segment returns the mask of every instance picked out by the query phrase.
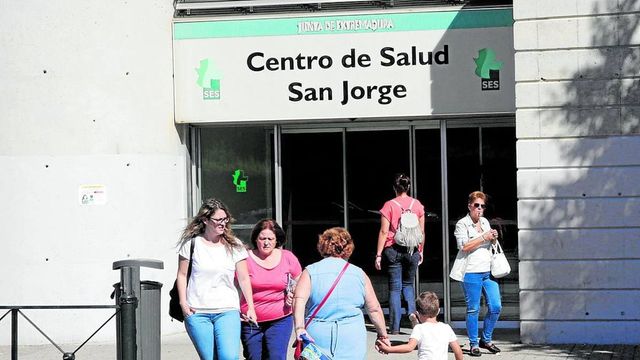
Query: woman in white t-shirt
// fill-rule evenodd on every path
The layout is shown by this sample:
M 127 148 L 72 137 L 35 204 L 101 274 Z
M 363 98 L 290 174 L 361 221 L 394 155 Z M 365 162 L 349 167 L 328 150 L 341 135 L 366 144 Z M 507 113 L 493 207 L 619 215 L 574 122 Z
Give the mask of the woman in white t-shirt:
M 256 315 L 252 298 L 252 290 L 246 260 L 248 255 L 242 242 L 234 236 L 229 226 L 231 214 L 223 203 L 216 199 L 209 199 L 204 202 L 196 216 L 183 231 L 180 242 L 177 284 L 181 307 L 185 317 L 185 328 L 191 339 L 201 360 L 226 359 L 238 359 L 240 344 L 240 316 L 239 295 L 233 280 L 237 277 L 239 287 L 247 301 L 247 313 L 242 315 L 247 321 L 256 322 Z M 188 272 L 193 242 L 193 256 L 190 275 Z
M 458 221 L 456 225 L 455 233 L 458 249 L 467 253 L 467 261 L 462 285 L 467 306 L 466 317 L 466 325 L 469 338 L 471 356 L 481 356 L 480 347 L 487 349 L 492 353 L 497 353 L 501 350 L 492 343 L 493 330 L 497 322 L 502 308 L 499 287 L 491 276 L 491 244 L 497 240 L 498 234 L 496 230 L 491 228 L 487 219 L 482 216 L 486 207 L 486 196 L 483 192 L 475 191 L 468 196 L 468 215 Z M 478 338 L 478 322 L 480 306 L 480 300 L 483 293 L 488 309 L 484 321 L 482 337 Z

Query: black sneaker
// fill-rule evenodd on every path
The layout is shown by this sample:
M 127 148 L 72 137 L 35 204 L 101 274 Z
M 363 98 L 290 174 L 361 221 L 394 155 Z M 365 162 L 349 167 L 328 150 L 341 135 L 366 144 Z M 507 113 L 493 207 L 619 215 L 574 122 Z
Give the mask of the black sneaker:
M 473 357 L 480 357 L 482 355 L 480 350 L 479 347 L 475 346 L 470 348 L 469 355 Z
M 486 349 L 493 354 L 495 354 L 501 352 L 501 350 L 496 346 L 492 343 L 486 343 L 485 341 L 481 340 L 480 339 L 479 346 L 481 347 L 485 349 Z

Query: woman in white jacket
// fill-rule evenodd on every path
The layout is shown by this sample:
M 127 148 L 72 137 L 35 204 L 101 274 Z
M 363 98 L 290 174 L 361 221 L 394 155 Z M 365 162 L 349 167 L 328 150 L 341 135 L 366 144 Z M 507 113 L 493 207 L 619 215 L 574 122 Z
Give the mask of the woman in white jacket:
M 483 192 L 475 191 L 468 196 L 468 215 L 458 221 L 456 225 L 455 233 L 458 249 L 464 251 L 467 256 L 467 261 L 462 285 L 467 306 L 466 319 L 466 325 L 469 338 L 471 356 L 481 356 L 480 347 L 487 349 L 490 353 L 497 353 L 501 351 L 492 342 L 493 330 L 498 320 L 502 307 L 498 284 L 491 277 L 491 244 L 497 240 L 498 236 L 497 231 L 491 228 L 487 219 L 482 216 L 486 207 L 486 196 Z M 488 309 L 484 322 L 482 337 L 478 339 L 478 322 L 480 306 L 480 300 L 483 293 Z

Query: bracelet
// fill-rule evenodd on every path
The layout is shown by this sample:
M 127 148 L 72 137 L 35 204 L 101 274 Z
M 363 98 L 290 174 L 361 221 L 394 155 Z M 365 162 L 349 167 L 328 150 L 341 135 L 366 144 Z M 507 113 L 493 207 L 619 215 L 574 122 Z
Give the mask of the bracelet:
M 383 256 L 380 255 L 376 255 L 376 258 L 380 258 Z
M 485 242 L 487 241 L 485 237 L 484 238 L 484 234 L 485 233 L 481 234 L 481 237 L 484 243 Z
M 294 330 L 305 330 L 307 329 L 303 326 L 299 326 L 294 328 L 296 329 Z
M 379 335 L 378 334 L 377 339 L 381 340 L 386 339 L 388 339 L 388 336 L 384 335 Z

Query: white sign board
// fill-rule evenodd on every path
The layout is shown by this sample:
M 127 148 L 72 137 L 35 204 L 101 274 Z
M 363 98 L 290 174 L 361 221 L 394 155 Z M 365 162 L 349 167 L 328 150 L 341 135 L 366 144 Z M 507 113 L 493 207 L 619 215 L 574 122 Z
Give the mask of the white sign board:
M 176 108 L 176 123 L 208 123 L 226 121 L 274 121 L 311 119 L 422 116 L 445 114 L 515 112 L 514 57 L 511 9 L 396 13 L 391 14 L 244 20 L 224 20 L 174 23 L 174 52 Z

